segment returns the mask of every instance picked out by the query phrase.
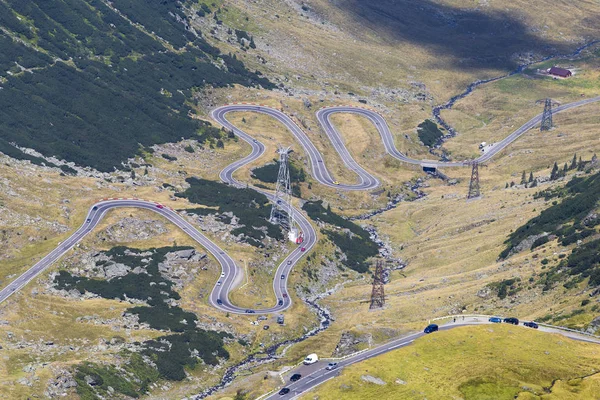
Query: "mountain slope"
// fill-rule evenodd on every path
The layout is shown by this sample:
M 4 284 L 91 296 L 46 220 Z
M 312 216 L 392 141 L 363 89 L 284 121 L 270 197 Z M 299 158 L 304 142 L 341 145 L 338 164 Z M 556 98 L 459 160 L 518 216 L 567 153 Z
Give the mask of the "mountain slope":
M 190 28 L 181 3 L 177 1 L 116 0 L 110 4 L 99 0 L 54 0 L 42 2 L 7 0 L 0 3 L 0 124 L 0 150 L 9 148 L 8 142 L 35 149 L 45 156 L 53 156 L 104 171 L 111 171 L 136 153 L 141 147 L 193 137 L 208 126 L 190 118 L 193 90 L 207 85 L 220 87 L 234 84 L 271 87 L 271 83 L 245 68 L 243 64 L 208 44 L 200 32 Z

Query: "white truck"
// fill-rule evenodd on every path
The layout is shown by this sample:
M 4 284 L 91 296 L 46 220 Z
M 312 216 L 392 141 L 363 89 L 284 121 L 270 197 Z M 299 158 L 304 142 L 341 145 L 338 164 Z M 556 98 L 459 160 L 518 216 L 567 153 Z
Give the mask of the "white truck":
M 306 365 L 310 365 L 315 363 L 318 361 L 318 357 L 317 354 L 314 353 L 309 355 L 304 359 L 303 363 Z

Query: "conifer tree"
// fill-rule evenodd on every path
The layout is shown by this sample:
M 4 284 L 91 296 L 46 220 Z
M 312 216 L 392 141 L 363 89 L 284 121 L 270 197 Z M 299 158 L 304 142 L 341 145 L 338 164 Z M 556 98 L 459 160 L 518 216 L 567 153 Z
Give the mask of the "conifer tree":
M 528 182 L 530 183 L 534 181 L 534 177 L 532 172 L 531 171 L 529 177 Z
M 556 180 L 559 176 L 558 170 L 558 166 L 556 162 L 555 161 L 551 174 L 550 179 L 552 180 Z
M 569 169 L 571 169 L 571 170 L 576 168 L 577 166 L 577 159 L 576 152 L 574 155 Z
M 523 171 L 520 183 L 521 185 L 525 185 L 527 182 L 526 172 L 524 171 Z

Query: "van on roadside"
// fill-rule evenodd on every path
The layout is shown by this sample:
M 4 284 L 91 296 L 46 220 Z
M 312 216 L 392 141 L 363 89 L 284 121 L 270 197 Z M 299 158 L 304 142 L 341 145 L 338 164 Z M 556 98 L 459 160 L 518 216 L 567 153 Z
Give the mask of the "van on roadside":
M 318 357 L 317 354 L 314 353 L 309 355 L 304 359 L 303 363 L 306 365 L 310 365 L 315 363 L 318 361 Z

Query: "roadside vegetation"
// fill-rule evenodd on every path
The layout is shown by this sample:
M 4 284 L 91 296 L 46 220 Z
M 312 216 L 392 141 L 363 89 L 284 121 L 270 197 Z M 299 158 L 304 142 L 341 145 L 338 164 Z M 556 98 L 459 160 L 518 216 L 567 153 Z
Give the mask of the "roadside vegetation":
M 252 170 L 252 177 L 266 183 L 276 183 L 277 181 L 280 164 L 278 160 L 274 160 L 274 162 Z M 295 162 L 291 161 L 289 165 L 290 180 L 292 184 L 292 193 L 296 196 L 300 197 L 301 192 L 299 183 L 306 181 L 306 173 L 304 169 L 298 166 Z
M 238 223 L 245 226 L 233 229 L 232 234 L 237 235 L 242 234 L 245 242 L 257 247 L 264 247 L 262 241 L 268 236 L 276 240 L 283 240 L 283 234 L 279 225 L 274 225 L 268 222 L 270 215 L 271 205 L 266 196 L 248 188 L 240 189 L 221 183 L 198 178 L 189 178 L 185 180 L 191 186 L 183 192 L 175 194 L 178 197 L 185 198 L 194 203 L 210 207 L 218 207 L 217 213 L 231 212 L 240 219 Z M 202 208 L 198 209 L 186 209 L 186 212 L 197 213 L 205 215 L 208 210 Z

